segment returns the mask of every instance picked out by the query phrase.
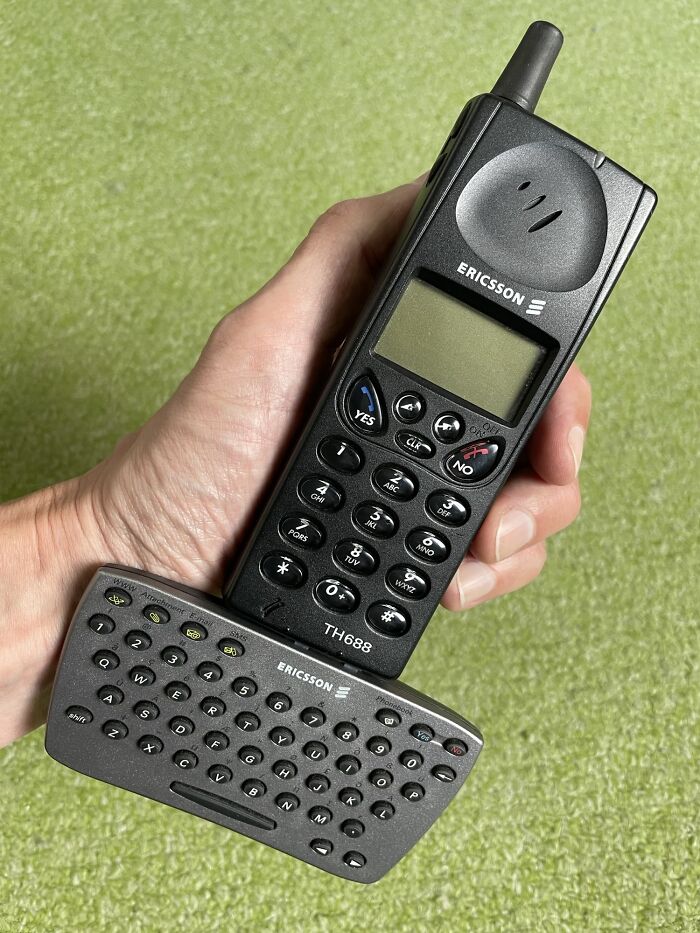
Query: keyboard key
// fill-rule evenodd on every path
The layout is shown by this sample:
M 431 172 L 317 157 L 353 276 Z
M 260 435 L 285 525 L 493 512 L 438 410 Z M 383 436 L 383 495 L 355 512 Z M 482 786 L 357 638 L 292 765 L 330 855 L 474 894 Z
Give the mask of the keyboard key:
M 307 743 L 303 748 L 304 755 L 312 761 L 320 761 L 326 758 L 328 751 L 327 747 L 321 742 L 312 741 Z
M 278 808 L 284 812 L 291 812 L 297 809 L 300 805 L 299 799 L 296 795 L 289 793 L 281 793 L 275 799 L 275 803 Z
M 391 750 L 391 744 L 388 739 L 378 736 L 376 736 L 369 739 L 367 743 L 367 747 L 371 753 L 377 756 L 382 757 L 388 754 Z
M 469 505 L 464 500 L 448 491 L 441 490 L 433 493 L 427 498 L 426 507 L 429 514 L 438 522 L 451 527 L 459 527 L 465 524 L 469 517 L 470 513 Z
M 181 633 L 187 638 L 193 641 L 198 641 L 206 639 L 208 635 L 207 629 L 202 625 L 198 623 L 189 621 L 182 624 L 180 628 Z
M 143 616 L 148 620 L 155 624 L 165 624 L 169 622 L 170 616 L 166 609 L 156 605 L 147 605 L 143 611 Z
M 245 732 L 253 732 L 260 728 L 260 720 L 256 715 L 250 712 L 241 712 L 235 718 L 235 722 L 239 729 Z
M 107 720 L 102 727 L 102 732 L 109 738 L 113 740 L 120 740 L 126 737 L 129 731 L 127 726 L 123 722 L 115 720 Z
M 233 658 L 240 658 L 245 652 L 244 646 L 238 641 L 232 638 L 223 638 L 219 640 L 217 647 L 226 657 Z
M 88 625 L 91 630 L 97 634 L 109 634 L 114 630 L 115 626 L 114 620 L 109 616 L 102 614 L 94 614 L 88 621 Z
M 174 764 L 179 768 L 185 770 L 190 770 L 195 768 L 198 763 L 198 759 L 195 753 L 189 750 L 182 750 L 175 753 L 172 759 Z
M 156 736 L 150 735 L 144 735 L 139 738 L 137 742 L 137 747 L 145 754 L 152 755 L 161 753 L 164 746 L 162 740 Z
M 182 666 L 186 663 L 188 658 L 186 652 L 182 649 L 176 646 L 168 646 L 161 651 L 160 657 L 165 663 L 172 667 Z
M 118 687 L 110 685 L 104 685 L 97 692 L 98 698 L 104 703 L 108 705 L 118 705 L 122 703 L 124 699 L 124 692 Z
M 318 794 L 327 792 L 331 785 L 330 780 L 325 775 L 313 774 L 306 780 L 306 787 L 314 793 Z
M 311 808 L 308 812 L 308 816 L 309 820 L 317 825 L 328 825 L 332 820 L 332 813 L 328 808 L 320 806 Z
M 275 775 L 282 780 L 289 780 L 296 776 L 297 772 L 297 768 L 292 762 L 285 760 L 279 760 L 272 765 L 272 770 Z
M 205 661 L 198 665 L 196 672 L 201 679 L 207 682 L 215 682 L 221 679 L 223 673 L 221 667 L 213 662 Z
M 410 782 L 403 785 L 401 789 L 401 793 L 404 798 L 410 801 L 420 801 L 425 795 L 425 789 L 419 784 Z
M 238 754 L 239 759 L 245 764 L 249 766 L 253 766 L 259 764 L 263 759 L 263 752 L 258 748 L 254 746 L 244 746 L 239 749 Z
M 136 685 L 141 687 L 148 686 L 154 683 L 156 679 L 155 672 L 150 668 L 145 666 L 138 665 L 129 670 L 129 680 Z
M 144 651 L 151 647 L 152 642 L 150 637 L 144 632 L 137 630 L 133 630 L 126 635 L 124 641 L 130 648 L 136 651 Z
M 239 677 L 234 680 L 231 686 L 234 693 L 243 698 L 252 696 L 256 694 L 258 687 L 253 679 L 246 677 Z
M 398 595 L 406 599 L 418 600 L 424 598 L 430 590 L 430 582 L 428 577 L 418 569 L 409 565 L 396 565 L 387 572 L 386 579 L 387 585 Z
M 169 729 L 173 734 L 181 736 L 193 734 L 194 728 L 194 723 L 189 718 L 182 716 L 172 717 L 169 723 Z
M 106 650 L 97 652 L 93 656 L 93 662 L 95 665 L 103 670 L 112 670 L 119 667 L 120 661 L 119 657 L 113 652 Z
M 223 700 L 217 697 L 209 697 L 204 698 L 200 703 L 200 708 L 205 715 L 214 718 L 221 716 L 226 712 L 226 706 Z
M 270 739 L 276 746 L 281 747 L 291 745 L 295 739 L 294 733 L 289 729 L 285 727 L 275 727 L 270 731 L 269 736 Z
M 175 681 L 168 684 L 165 688 L 166 695 L 176 702 L 182 702 L 188 700 L 191 694 L 190 688 L 185 683 Z
M 266 785 L 258 779 L 248 779 L 242 783 L 241 788 L 244 794 L 249 797 L 254 799 L 264 796 L 267 790 Z
M 116 607 L 120 608 L 129 606 L 132 602 L 132 597 L 127 591 L 117 587 L 110 587 L 105 591 L 104 596 L 106 600 Z
M 376 801 L 370 808 L 370 810 L 375 817 L 383 821 L 390 819 L 395 813 L 395 809 L 391 803 L 387 801 Z
M 381 789 L 391 786 L 393 782 L 393 777 L 391 773 L 384 769 L 375 769 L 369 774 L 368 779 L 372 785 Z
M 154 720 L 160 715 L 160 709 L 156 704 L 150 701 L 142 701 L 133 706 L 133 711 L 138 718 L 145 721 Z
M 344 805 L 352 808 L 360 805 L 363 801 L 363 797 L 359 790 L 355 788 L 344 788 L 339 792 L 338 796 L 340 800 Z
M 275 712 L 279 713 L 288 711 L 292 705 L 291 699 L 285 694 L 277 692 L 273 692 L 266 698 L 266 703 L 269 708 Z
M 371 605 L 367 610 L 365 619 L 368 625 L 377 632 L 390 637 L 399 637 L 406 633 L 410 627 L 410 617 L 407 611 L 387 602 L 378 602 Z
M 211 731 L 206 733 L 203 740 L 206 746 L 212 750 L 223 750 L 227 748 L 229 744 L 228 736 L 224 733 L 219 731 Z
M 402 765 L 409 770 L 417 770 L 423 765 L 423 757 L 418 752 L 406 751 L 399 756 L 399 760 Z
M 77 705 L 72 705 L 66 709 L 65 714 L 68 719 L 78 724 L 89 724 L 93 719 L 93 715 L 91 711 L 85 707 Z
M 345 755 L 339 758 L 336 763 L 336 767 L 343 773 L 347 775 L 353 775 L 357 773 L 361 770 L 361 763 L 355 756 Z
M 371 574 L 378 565 L 378 557 L 372 549 L 358 541 L 348 539 L 338 543 L 334 550 L 333 555 L 337 564 L 350 572 L 364 576 Z
M 227 783 L 232 780 L 233 774 L 229 768 L 223 765 L 213 765 L 208 769 L 207 774 L 210 780 L 216 783 Z
M 365 829 L 364 825 L 360 820 L 350 819 L 345 821 L 341 824 L 340 828 L 343 833 L 350 838 L 358 838 L 364 833 Z
M 351 742 L 358 738 L 359 730 L 355 724 L 348 722 L 341 722 L 334 728 L 334 733 L 342 742 Z
M 376 718 L 383 726 L 390 728 L 394 728 L 401 724 L 401 717 L 399 713 L 393 710 L 385 708 L 381 708 L 376 714 Z
M 308 727 L 315 728 L 322 726 L 326 720 L 325 714 L 320 709 L 313 707 L 307 707 L 300 713 L 300 718 Z
M 434 732 L 432 728 L 423 724 L 414 724 L 410 730 L 410 734 L 415 738 L 424 743 L 430 742 L 434 737 Z

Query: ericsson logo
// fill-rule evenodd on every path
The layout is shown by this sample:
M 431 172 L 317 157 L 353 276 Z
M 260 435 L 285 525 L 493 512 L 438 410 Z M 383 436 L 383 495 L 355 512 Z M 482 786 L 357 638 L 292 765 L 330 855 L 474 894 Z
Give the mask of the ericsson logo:
M 303 670 L 281 661 L 277 664 L 277 669 L 284 674 L 329 693 L 333 693 L 336 699 L 347 699 L 350 690 L 350 686 L 335 685 L 331 682 Z

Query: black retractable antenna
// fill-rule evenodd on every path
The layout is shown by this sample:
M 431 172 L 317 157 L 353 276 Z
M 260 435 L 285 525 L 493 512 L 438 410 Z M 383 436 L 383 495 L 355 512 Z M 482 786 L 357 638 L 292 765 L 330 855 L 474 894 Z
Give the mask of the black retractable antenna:
M 508 63 L 494 86 L 492 93 L 515 103 L 528 112 L 533 112 L 555 61 L 563 43 L 563 36 L 560 30 L 550 22 L 536 21 L 530 25 Z

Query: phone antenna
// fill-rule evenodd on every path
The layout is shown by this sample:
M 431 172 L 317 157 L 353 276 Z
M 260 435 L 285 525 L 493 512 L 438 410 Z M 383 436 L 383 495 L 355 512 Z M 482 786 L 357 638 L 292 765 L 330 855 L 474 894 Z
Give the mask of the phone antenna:
M 510 100 L 529 112 L 534 112 L 544 86 L 563 43 L 563 35 L 557 27 L 547 21 L 536 21 L 530 25 L 494 87 L 492 93 L 497 96 Z

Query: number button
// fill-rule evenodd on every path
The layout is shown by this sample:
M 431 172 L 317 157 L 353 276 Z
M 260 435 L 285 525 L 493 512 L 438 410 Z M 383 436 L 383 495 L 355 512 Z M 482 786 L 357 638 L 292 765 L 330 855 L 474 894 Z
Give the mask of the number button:
M 432 430 L 436 439 L 444 443 L 453 443 L 459 440 L 464 431 L 464 424 L 461 418 L 456 414 L 452 412 L 447 412 L 438 416 L 434 422 Z
M 345 614 L 353 611 L 359 600 L 359 596 L 351 585 L 341 580 L 332 578 L 322 579 L 316 586 L 314 592 L 317 600 L 323 607 L 331 611 Z
M 103 614 L 96 614 L 91 617 L 88 622 L 88 625 L 91 630 L 97 634 L 109 634 L 114 630 L 115 624 L 112 618 Z
M 402 765 L 409 770 L 417 770 L 423 765 L 423 758 L 418 752 L 407 752 L 402 753 L 399 757 L 399 760 Z
M 374 736 L 368 740 L 367 745 L 368 750 L 373 754 L 380 757 L 387 755 L 391 750 L 391 744 L 388 739 L 378 736 Z
M 430 563 L 441 563 L 448 557 L 450 549 L 447 541 L 441 536 L 427 528 L 417 528 L 406 537 L 406 547 L 416 557 Z
M 280 525 L 280 533 L 290 544 L 311 550 L 317 549 L 323 544 L 325 537 L 323 529 L 311 519 L 298 512 L 283 519 Z
M 466 523 L 470 514 L 470 509 L 467 503 L 460 498 L 447 491 L 437 491 L 429 496 L 426 503 L 426 508 L 429 514 L 440 523 L 453 527 L 459 527 Z
M 374 551 L 360 542 L 352 540 L 345 540 L 338 543 L 333 551 L 336 562 L 345 569 L 355 574 L 365 576 L 371 574 L 376 568 L 378 564 L 378 558 Z
M 375 538 L 385 539 L 394 535 L 398 527 L 398 519 L 391 511 L 375 503 L 368 502 L 358 505 L 353 513 L 353 519 L 357 527 Z
M 383 426 L 383 407 L 377 387 L 369 375 L 364 375 L 354 381 L 346 393 L 345 402 L 345 412 L 351 424 L 360 432 L 370 435 L 374 435 L 380 432 Z
M 272 582 L 289 589 L 296 589 L 304 584 L 306 577 L 306 566 L 290 555 L 280 552 L 269 554 L 262 559 L 260 567 L 264 576 Z
M 147 650 L 151 645 L 151 639 L 147 634 L 141 631 L 136 630 L 128 633 L 125 637 L 125 643 L 134 650 L 139 651 Z
M 361 450 L 349 441 L 339 437 L 328 437 L 321 442 L 318 449 L 318 455 L 323 462 L 336 471 L 346 474 L 355 474 L 361 469 L 363 462 Z
M 231 686 L 234 693 L 243 698 L 254 696 L 257 692 L 257 685 L 255 681 L 246 677 L 239 677 L 234 680 Z
M 496 467 L 500 458 L 503 447 L 503 441 L 497 438 L 487 438 L 472 442 L 448 454 L 443 461 L 443 466 L 447 474 L 457 482 L 467 484 L 478 482 L 488 476 Z
M 325 723 L 325 714 L 320 709 L 312 707 L 308 707 L 301 712 L 300 719 L 308 726 L 312 728 L 317 728 L 321 726 Z
M 298 488 L 298 493 L 301 499 L 308 505 L 324 512 L 334 512 L 339 510 L 344 500 L 344 495 L 341 488 L 325 477 L 318 475 L 312 475 L 302 479 Z
M 348 722 L 341 722 L 335 727 L 334 732 L 337 738 L 344 742 L 351 742 L 358 738 L 359 730 L 355 724 Z
M 397 445 L 407 453 L 420 459 L 429 459 L 435 454 L 435 447 L 428 439 L 421 435 L 410 431 L 401 431 L 396 434 L 395 440 Z
M 216 663 L 206 661 L 197 666 L 196 673 L 201 679 L 210 682 L 215 682 L 221 679 L 222 675 L 222 669 Z
M 398 565 L 389 570 L 386 577 L 387 585 L 399 595 L 407 599 L 417 600 L 426 596 L 430 589 L 428 578 L 415 568 L 408 565 Z
M 416 393 L 410 392 L 405 392 L 397 397 L 394 403 L 394 413 L 396 418 L 403 423 L 414 423 L 421 419 L 425 411 L 425 403 L 422 397 Z
M 389 497 L 398 501 L 407 501 L 415 496 L 417 489 L 417 480 L 410 474 L 399 467 L 387 464 L 379 467 L 374 471 L 372 478 L 375 487 Z
M 288 711 L 291 707 L 292 704 L 290 698 L 285 694 L 277 692 L 273 692 L 267 697 L 266 702 L 267 706 L 272 710 L 279 713 Z
M 167 664 L 172 667 L 183 666 L 187 661 L 187 655 L 184 650 L 176 646 L 168 646 L 161 651 L 161 659 Z
M 372 604 L 368 609 L 366 615 L 367 624 L 376 631 L 390 637 L 399 637 L 406 633 L 410 626 L 410 618 L 407 612 L 389 603 L 379 603 Z
M 131 605 L 132 601 L 131 595 L 126 591 L 117 587 L 109 587 L 104 594 L 105 599 L 115 606 L 121 608 Z

